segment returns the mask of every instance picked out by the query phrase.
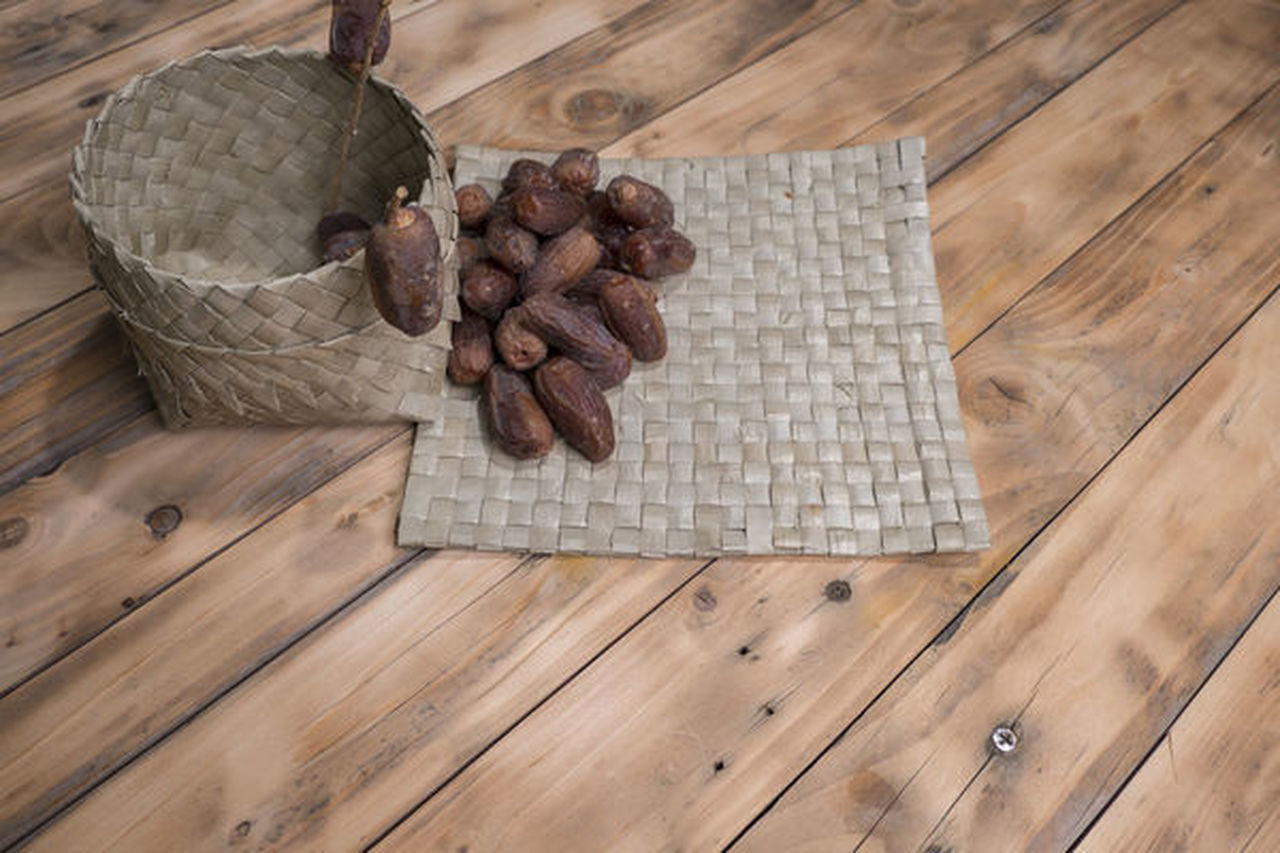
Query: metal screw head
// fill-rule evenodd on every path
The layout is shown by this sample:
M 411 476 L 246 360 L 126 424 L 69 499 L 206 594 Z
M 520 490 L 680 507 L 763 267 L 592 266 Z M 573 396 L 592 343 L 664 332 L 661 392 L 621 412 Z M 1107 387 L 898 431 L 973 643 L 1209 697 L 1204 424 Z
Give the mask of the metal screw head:
M 1016 748 L 1018 740 L 1017 734 L 1009 725 L 1000 725 L 995 728 L 991 735 L 991 740 L 996 750 L 1002 753 L 1010 753 Z

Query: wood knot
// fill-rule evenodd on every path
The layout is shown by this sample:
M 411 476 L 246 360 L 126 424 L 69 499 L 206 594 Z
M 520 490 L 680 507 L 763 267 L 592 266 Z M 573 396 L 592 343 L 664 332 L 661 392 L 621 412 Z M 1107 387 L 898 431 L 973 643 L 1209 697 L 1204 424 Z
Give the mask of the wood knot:
M 621 124 L 626 127 L 636 126 L 648 111 L 647 103 L 642 99 L 626 93 L 603 89 L 589 89 L 577 93 L 568 100 L 565 106 L 565 113 L 570 123 L 579 128 L 596 126 L 607 122 L 615 124 L 618 117 L 622 119 Z
M 154 508 L 146 515 L 145 522 L 153 537 L 161 540 L 178 528 L 183 519 L 182 511 L 176 505 L 168 504 Z
M 834 602 L 844 602 L 851 598 L 852 591 L 849 583 L 841 579 L 831 581 L 827 584 L 824 590 L 824 594 L 827 599 Z
M 0 520 L 0 550 L 16 547 L 27 537 L 30 528 L 29 521 L 19 516 Z
M 84 109 L 89 109 L 100 105 L 108 98 L 108 93 L 104 92 L 100 92 L 87 97 L 78 102 L 78 107 Z
M 715 609 L 718 603 L 717 598 L 709 587 L 704 585 L 697 590 L 693 597 L 693 602 L 696 609 L 703 612 L 707 612 Z

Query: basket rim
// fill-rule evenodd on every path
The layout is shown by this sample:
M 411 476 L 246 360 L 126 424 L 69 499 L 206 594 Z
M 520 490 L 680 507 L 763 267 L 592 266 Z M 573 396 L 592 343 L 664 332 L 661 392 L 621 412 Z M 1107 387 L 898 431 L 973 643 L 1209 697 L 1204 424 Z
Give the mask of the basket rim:
M 134 252 L 106 233 L 90 213 L 84 185 L 88 176 L 84 174 L 87 153 L 94 135 L 120 101 L 132 93 L 144 80 L 156 78 L 176 68 L 188 67 L 210 56 L 222 62 L 231 56 L 259 57 L 273 54 L 289 59 L 318 60 L 332 66 L 337 73 L 352 76 L 350 72 L 329 62 L 324 54 L 313 48 L 292 48 L 275 45 L 260 48 L 242 44 L 228 47 L 201 50 L 184 58 L 167 62 L 149 71 L 135 75 L 107 97 L 97 115 L 88 120 L 80 139 L 72 150 L 72 169 L 68 176 L 73 204 L 78 218 L 92 239 L 132 265 L 141 268 L 150 274 L 203 288 L 225 288 L 232 291 L 279 284 L 341 266 L 354 266 L 363 256 L 363 248 L 352 257 L 328 262 L 306 270 L 279 276 L 250 279 L 222 279 L 176 272 L 157 265 L 149 258 Z M 416 200 L 423 203 L 429 186 L 440 186 L 441 192 L 432 191 L 429 206 L 444 210 L 449 228 L 440 236 L 442 264 L 448 262 L 455 251 L 459 228 L 455 197 L 449 180 L 444 151 L 419 109 L 397 85 L 371 72 L 368 83 L 387 91 L 412 120 L 428 151 L 430 172 L 423 182 Z

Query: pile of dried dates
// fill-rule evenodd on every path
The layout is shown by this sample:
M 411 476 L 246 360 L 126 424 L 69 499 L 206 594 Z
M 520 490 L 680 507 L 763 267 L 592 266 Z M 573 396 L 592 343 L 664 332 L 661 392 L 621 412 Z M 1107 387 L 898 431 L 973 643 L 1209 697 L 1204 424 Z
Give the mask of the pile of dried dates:
M 612 415 L 602 392 L 619 384 L 630 374 L 632 359 L 655 362 L 666 354 L 666 329 L 657 307 L 653 280 L 687 271 L 695 261 L 695 246 L 674 228 L 673 204 L 662 190 L 628 175 L 619 176 L 598 190 L 599 170 L 596 153 L 579 148 L 564 151 L 551 167 L 529 158 L 513 162 L 496 199 L 476 183 L 456 190 L 459 220 L 464 232 L 459 241 L 462 319 L 453 326 L 448 376 L 461 386 L 482 384 L 481 407 L 493 437 L 505 451 L 520 459 L 537 458 L 551 451 L 556 431 L 588 459 L 596 463 L 612 455 L 615 442 Z

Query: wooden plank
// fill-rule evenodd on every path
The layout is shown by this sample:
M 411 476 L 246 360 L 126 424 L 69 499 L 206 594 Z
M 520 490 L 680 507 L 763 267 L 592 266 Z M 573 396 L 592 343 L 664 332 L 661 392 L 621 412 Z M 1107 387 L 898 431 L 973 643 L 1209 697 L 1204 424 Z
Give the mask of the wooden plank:
M 134 615 L 93 639 L 52 670 L 46 671 L 0 700 L 0 804 L 0 845 L 6 846 L 221 693 L 224 688 L 275 655 L 343 603 L 373 585 L 416 552 L 394 547 L 394 523 L 411 441 L 408 433 L 371 456 L 358 471 L 347 471 L 270 522 L 261 535 L 234 545 L 152 603 L 137 603 Z M 475 578 L 442 598 L 463 593 L 469 583 L 494 582 L 519 561 L 506 557 L 469 563 Z M 115 593 L 103 592 L 119 608 Z
M 48 78 L 65 72 L 91 59 L 186 21 L 227 2 L 223 0 L 202 0 L 192 3 L 159 3 L 134 0 L 104 2 L 100 0 L 24 0 L 0 10 L 0 88 L 0 98 L 33 86 Z
M 1061 4 L 1057 2 L 1018 3 L 1011 0 L 969 0 L 962 2 L 925 0 L 909 3 L 864 4 L 716 86 L 710 88 L 615 144 L 608 152 L 638 156 L 682 156 L 767 153 L 772 151 L 831 148 L 968 64 Z
M 1076 81 L 1114 51 L 1181 4 L 1184 0 L 1138 0 L 1129 3 L 1110 0 L 1078 0 L 1058 7 L 972 63 L 841 143 L 846 146 L 912 135 L 923 135 L 927 141 L 926 169 L 932 182 L 1048 101 L 1053 96 Z
M 949 339 L 955 350 L 971 340 L 1022 293 L 1056 266 L 1280 77 L 1280 8 L 1238 0 L 1227 5 L 1196 1 L 1170 13 L 1070 88 L 1068 97 L 1056 97 L 960 166 L 955 180 L 939 183 L 929 194 L 939 279 L 956 283 L 944 296 Z M 871 61 L 860 57 L 858 33 L 850 31 L 840 43 L 846 47 L 821 51 L 803 39 L 650 124 L 639 135 L 621 140 L 607 152 L 652 155 L 720 149 L 757 152 L 780 148 L 835 145 L 875 120 L 876 109 L 833 82 L 806 96 L 800 80 L 831 79 L 835 71 L 813 57 L 849 56 L 845 79 L 877 80 Z M 1006 235 L 992 250 L 982 237 L 994 233 Z M 833 38 L 837 27 L 827 27 L 810 38 Z M 805 128 L 803 137 L 791 138 L 795 127 Z M 1100 168 L 1099 151 L 1107 152 L 1107 164 Z
M 1280 362 L 1280 299 L 1273 298 L 1052 527 L 987 590 L 949 641 L 926 652 L 745 838 L 744 850 L 829 849 L 836 843 L 873 849 L 1067 849 L 1134 769 L 1270 597 L 1280 588 L 1280 520 L 1273 503 L 1280 486 L 1280 395 L 1276 376 L 1257 366 Z M 1010 726 L 1018 739 L 1014 752 L 1000 753 L 991 747 L 991 733 L 1000 725 Z M 1204 790 L 1206 776 L 1191 783 Z
M 157 747 L 114 776 L 31 842 L 30 850 L 199 849 L 236 845 L 342 850 L 359 849 L 512 724 L 701 566 L 689 561 L 633 561 L 442 552 L 428 561 L 418 561 L 322 627 Z M 112 738 L 139 724 L 127 708 L 152 705 L 148 680 L 193 692 L 226 675 L 182 647 L 213 627 L 224 639 L 258 632 L 257 622 L 240 611 L 247 595 L 268 597 L 276 610 L 291 611 L 291 585 L 312 572 L 293 555 L 305 530 L 315 530 L 315 512 L 289 512 L 302 527 L 277 542 L 282 578 L 257 580 L 259 556 L 246 553 L 225 569 L 195 576 L 208 587 L 157 601 L 164 625 L 146 631 L 130 624 L 131 649 L 108 649 L 59 676 L 58 714 L 39 706 L 15 718 L 23 730 L 3 735 L 27 747 L 20 777 L 35 774 L 47 785 L 49 757 L 40 749 L 56 733 L 72 736 L 76 744 L 55 746 L 64 774 L 95 742 L 81 731 L 88 714 L 109 721 L 94 727 Z M 343 534 L 333 531 L 341 512 L 323 512 L 323 531 L 307 542 L 308 553 L 325 556 Z M 110 692 L 77 710 L 70 692 L 82 675 Z M 373 512 L 381 539 L 360 538 L 372 549 L 390 541 L 393 502 Z M 363 568 L 367 561 L 356 550 L 344 549 L 345 564 L 333 562 L 332 576 Z M 399 490 L 401 469 L 378 475 L 379 484 Z M 232 661 L 219 647 L 200 642 L 206 657 Z M 200 615 L 200 625 L 186 624 L 181 614 Z M 233 584 L 222 579 L 228 574 L 247 575 Z M 348 503 L 368 496 L 363 485 Z
M 0 691 L 65 654 L 167 587 L 191 568 L 256 527 L 380 445 L 408 431 L 403 427 L 275 429 L 210 429 L 167 434 L 151 415 L 76 457 L 51 476 L 33 481 L 0 498 L 0 518 L 6 531 L 0 581 Z M 153 516 L 161 507 L 176 507 L 178 519 L 167 509 Z
M 68 190 L 64 183 L 58 182 L 31 189 L 5 204 L 6 226 L 0 234 L 0 305 L 0 334 L 77 294 L 92 286 L 86 259 L 86 248 L 82 230 L 75 218 Z
M 615 26 L 593 32 L 562 49 L 530 63 L 467 98 L 445 106 L 430 118 L 445 139 L 514 147 L 558 149 L 575 145 L 601 146 L 662 114 L 697 92 L 729 76 L 810 31 L 821 32 L 856 3 L 845 0 L 820 0 L 807 4 L 762 3 L 745 0 L 714 0 L 693 4 L 676 0 L 653 0 L 619 20 Z M 870 12 L 874 17 L 893 13 L 883 9 Z
M 153 403 L 114 320 L 108 315 L 104 297 L 93 291 L 51 313 L 0 336 L 0 470 L 0 492 L 7 491 L 29 477 L 49 472 L 68 457 L 121 425 L 152 409 Z
M 1280 850 L 1280 599 L 1275 597 L 1180 717 L 1076 849 L 1084 853 L 1103 853 L 1116 850 Z
M 673 598 L 404 822 L 388 840 L 388 849 L 494 849 L 533 837 L 553 848 L 585 837 L 601 848 L 674 844 L 689 849 L 721 848 L 816 757 L 879 691 L 999 568 L 1098 471 L 1275 286 L 1280 259 L 1267 218 L 1277 171 L 1274 156 L 1280 94 L 1272 93 L 955 359 L 966 429 L 993 531 L 993 548 L 983 554 L 853 562 L 724 559 L 715 563 L 693 584 L 705 592 Z M 849 584 L 850 596 L 826 595 L 832 581 Z M 678 668 L 652 665 L 678 659 Z

